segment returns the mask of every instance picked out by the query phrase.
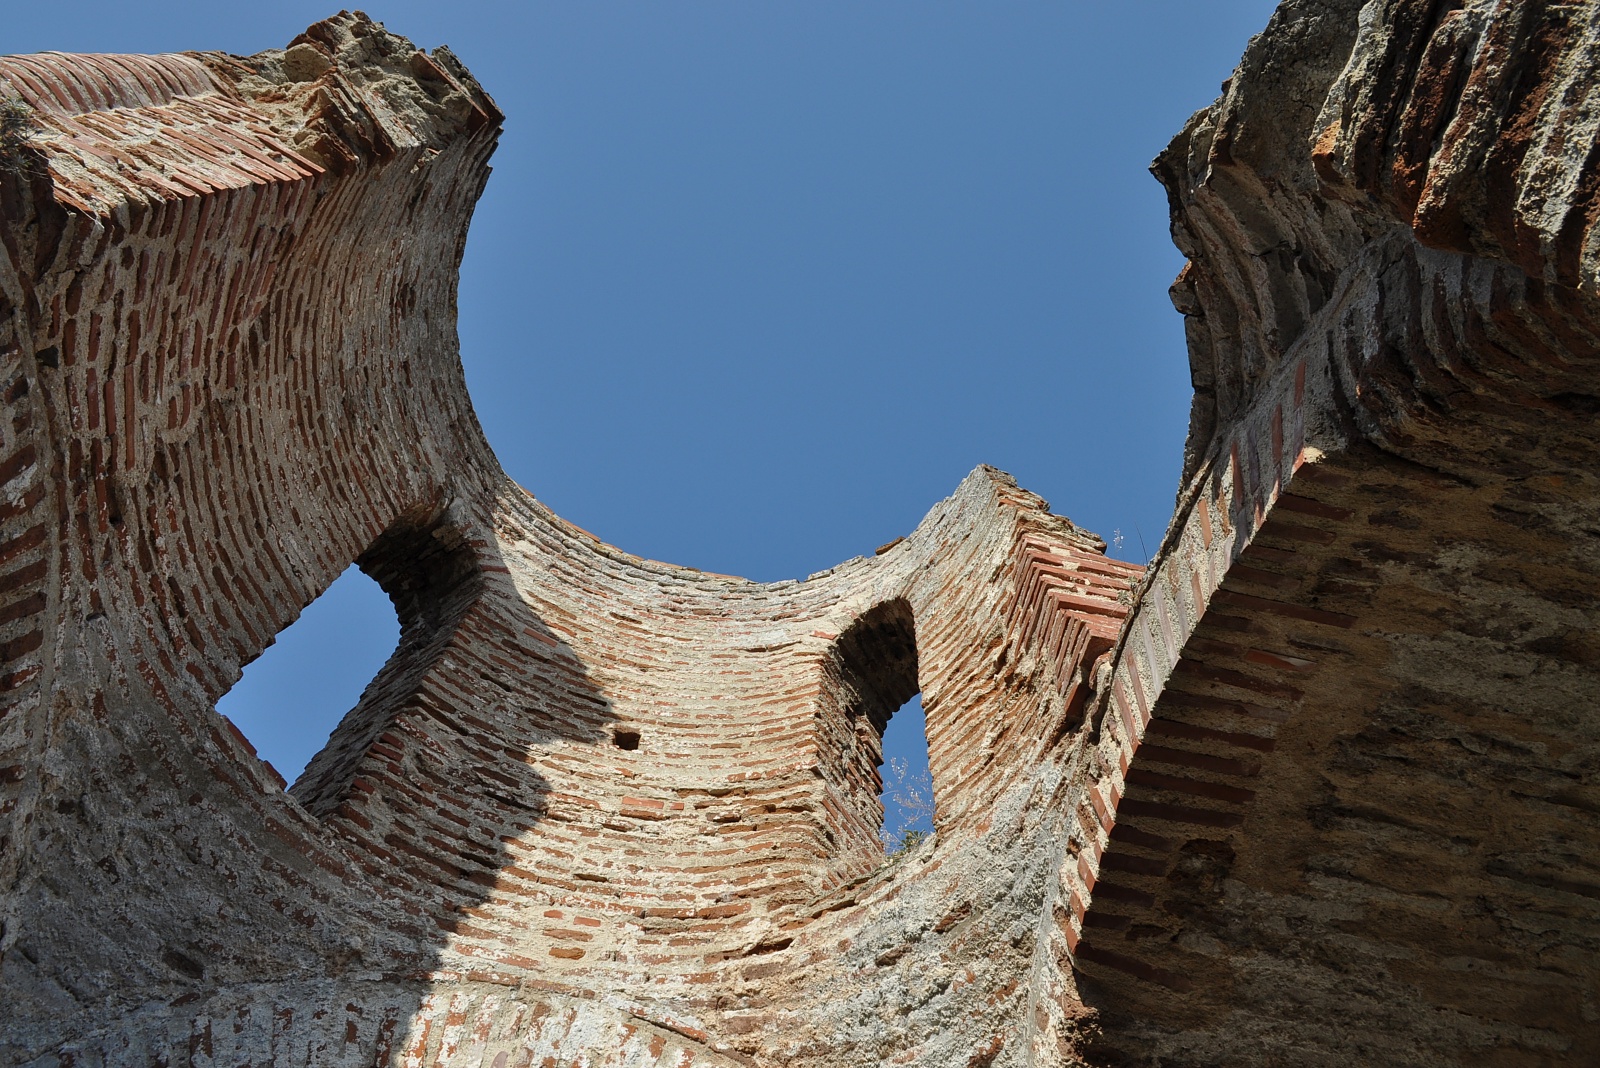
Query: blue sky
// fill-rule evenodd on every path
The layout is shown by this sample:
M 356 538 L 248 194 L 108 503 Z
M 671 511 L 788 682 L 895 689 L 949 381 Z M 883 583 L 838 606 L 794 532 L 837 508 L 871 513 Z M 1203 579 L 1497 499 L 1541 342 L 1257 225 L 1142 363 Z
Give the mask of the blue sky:
M 1165 196 L 1145 168 L 1192 111 L 1209 103 L 1274 4 L 1260 0 L 991 3 L 911 2 L 463 3 L 373 3 L 368 13 L 425 48 L 449 43 L 507 113 L 506 130 L 469 239 L 460 299 L 463 360 L 478 413 L 506 471 L 566 518 L 633 553 L 762 580 L 807 575 L 903 535 L 978 462 L 1004 468 L 1081 525 L 1122 542 L 1113 554 L 1139 561 L 1158 543 L 1174 499 L 1190 395 L 1181 323 L 1165 294 L 1182 261 L 1168 239 Z M 222 706 L 291 780 L 394 645 L 393 612 L 368 581 L 345 578 L 253 666 Z M 331 5 L 206 3 L 19 5 L 6 15 L 6 51 L 252 51 L 285 44 Z

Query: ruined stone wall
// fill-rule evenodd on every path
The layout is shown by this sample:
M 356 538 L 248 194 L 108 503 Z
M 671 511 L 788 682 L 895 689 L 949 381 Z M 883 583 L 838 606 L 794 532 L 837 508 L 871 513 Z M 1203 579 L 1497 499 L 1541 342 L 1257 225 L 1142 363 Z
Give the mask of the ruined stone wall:
M 1590 1064 L 1600 1056 L 1597 731 L 1600 535 L 1597 473 L 1596 10 L 1593 5 L 1289 1 L 1224 90 L 1157 162 L 1188 264 L 1172 295 L 1187 320 L 1196 399 L 1176 518 L 1148 572 L 1104 557 L 1104 546 L 998 472 L 980 467 L 902 541 L 802 581 L 761 584 L 636 558 L 564 522 L 504 476 L 478 429 L 462 382 L 454 328 L 455 269 L 501 116 L 447 49 L 425 54 L 360 15 L 336 15 L 277 53 L 0 58 L 0 76 L 33 107 L 39 127 L 24 173 L 0 176 L 0 390 L 0 1005 L 0 1064 L 983 1065 Z M 403 625 L 399 648 L 300 779 L 289 789 L 213 707 L 250 661 L 353 561 L 391 594 Z M 917 691 L 927 711 L 937 834 L 893 861 L 877 845 L 876 768 L 886 717 Z
M 1090 821 L 1072 932 L 1083 1000 L 1101 1010 L 1100 1058 L 1131 1063 L 1579 1065 L 1600 1059 L 1599 719 L 1600 587 L 1600 307 L 1596 282 L 1600 12 L 1594 4 L 1382 2 L 1285 4 L 1249 50 L 1221 100 L 1196 115 L 1154 167 L 1172 197 L 1175 238 L 1191 260 L 1173 290 L 1188 327 L 1197 401 L 1178 512 L 1122 635 L 1090 780 L 1109 814 Z
M 0 72 L 38 111 L 37 172 L 7 182 L 8 217 L 41 223 L 7 228 L 8 500 L 10 686 L 5 721 L 6 815 L 5 1059 L 25 1063 L 364 1063 L 405 1057 L 430 1062 L 707 1063 L 876 1061 L 915 1042 L 965 1044 L 945 1023 L 958 1010 L 989 1036 L 1011 1033 L 1027 1009 L 1026 948 L 997 953 L 998 934 L 1037 921 L 1042 877 L 996 896 L 993 858 L 1014 863 L 1016 827 L 994 821 L 997 798 L 1019 819 L 1038 762 L 1060 762 L 1085 705 L 1084 665 L 1110 647 L 1136 572 L 998 473 L 980 469 L 901 544 L 804 581 L 764 585 L 636 559 L 562 522 L 499 472 L 467 405 L 452 328 L 454 272 L 500 116 L 448 52 L 427 56 L 358 16 L 338 16 L 281 52 L 251 57 L 17 57 Z M 353 560 L 392 595 L 403 624 L 400 648 L 290 791 L 213 709 L 241 669 Z M 929 718 L 940 838 L 993 844 L 957 860 L 924 856 L 888 867 L 877 839 L 876 769 L 887 715 L 920 690 Z M 925 1011 L 885 1029 L 900 981 L 883 953 L 939 923 L 943 980 Z M 865 938 L 863 920 L 924 883 L 907 923 Z M 977 904 L 952 913 L 950 886 L 966 886 Z M 1049 857 L 1055 841 L 1036 829 L 1031 851 Z

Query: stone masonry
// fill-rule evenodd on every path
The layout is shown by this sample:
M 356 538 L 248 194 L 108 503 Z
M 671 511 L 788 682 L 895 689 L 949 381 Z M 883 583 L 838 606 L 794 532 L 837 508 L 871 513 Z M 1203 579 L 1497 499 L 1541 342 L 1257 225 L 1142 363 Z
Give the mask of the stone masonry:
M 1171 292 L 1186 321 L 1196 395 L 1175 519 L 1148 570 L 1126 564 L 1001 472 L 980 466 L 905 539 L 805 580 L 765 584 L 639 559 L 561 520 L 504 475 L 478 428 L 462 380 L 454 323 L 457 265 L 502 115 L 447 48 L 427 55 L 358 12 L 321 21 L 280 52 L 0 57 L 0 80 L 32 109 L 33 137 L 0 152 L 0 725 L 0 1065 L 55 1066 L 952 1066 L 1592 1065 L 1600 1062 L 1600 30 L 1595 0 L 1286 0 L 1224 89 L 1155 163 L 1188 264 Z M 287 787 L 214 706 L 242 671 L 352 561 L 390 593 L 403 625 L 398 649 L 299 780 Z M 881 734 L 889 715 L 920 691 L 928 717 L 937 834 L 892 861 L 878 844 Z

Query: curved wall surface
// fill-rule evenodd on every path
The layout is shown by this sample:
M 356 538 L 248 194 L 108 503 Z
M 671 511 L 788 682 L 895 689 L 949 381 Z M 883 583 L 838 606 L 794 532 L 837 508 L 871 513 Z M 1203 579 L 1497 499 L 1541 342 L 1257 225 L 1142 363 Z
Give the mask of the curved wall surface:
M 448 49 L 425 54 L 357 13 L 319 22 L 282 52 L 0 57 L 0 78 L 31 106 L 40 131 L 0 178 L 0 923 L 0 1063 L 25 1065 L 993 1065 L 1592 1064 L 1600 1054 L 1600 726 L 1600 456 L 1597 21 L 1588 5 L 1289 1 L 1250 48 L 1226 92 L 1156 162 L 1189 263 L 1172 294 L 1187 323 L 1197 396 L 1176 519 L 1148 572 L 1124 563 L 1001 472 L 979 467 L 905 539 L 802 581 L 763 584 L 635 558 L 562 521 L 504 475 L 478 429 L 462 380 L 454 324 L 456 269 L 502 116 Z M 390 593 L 403 626 L 399 648 L 298 781 L 288 788 L 214 707 L 251 660 L 353 561 Z M 878 843 L 877 769 L 887 716 L 918 691 L 927 713 L 937 834 L 894 859 Z

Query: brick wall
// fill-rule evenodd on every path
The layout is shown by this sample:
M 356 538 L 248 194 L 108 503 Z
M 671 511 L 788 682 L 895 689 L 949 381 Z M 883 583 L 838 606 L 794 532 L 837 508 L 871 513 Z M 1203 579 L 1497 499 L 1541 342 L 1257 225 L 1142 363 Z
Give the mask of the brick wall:
M 1103 1029 L 1091 1059 L 1123 1063 L 1584 1064 L 1594 1059 L 1597 955 L 1592 823 L 1568 806 L 1595 787 L 1580 757 L 1597 737 L 1585 709 L 1600 686 L 1587 635 L 1597 623 L 1594 414 L 1597 293 L 1577 248 L 1592 227 L 1592 131 L 1577 133 L 1594 29 L 1557 7 L 1384 3 L 1356 15 L 1288 3 L 1249 51 L 1221 101 L 1196 117 L 1158 162 L 1189 264 L 1173 292 L 1187 318 L 1200 402 L 1179 509 L 1123 633 L 1089 776 L 1065 936 Z
M 761 584 L 634 557 L 565 522 L 504 476 L 478 430 L 462 381 L 453 322 L 455 272 L 501 116 L 447 49 L 426 55 L 359 15 L 342 14 L 259 56 L 7 56 L 0 76 L 33 105 L 40 125 L 30 173 L 0 177 L 0 390 L 0 1003 L 0 1062 L 26 1064 L 862 1065 L 1592 1063 L 1595 1037 L 1597 655 L 1596 315 L 1588 25 L 1569 5 L 1350 3 L 1285 4 L 1224 92 L 1157 161 L 1190 262 L 1173 290 L 1187 323 L 1197 395 L 1176 518 L 1149 570 L 1128 565 L 1001 472 L 979 467 L 901 541 L 801 581 Z M 390 593 L 403 627 L 398 649 L 296 784 L 287 787 L 213 707 L 251 660 L 353 561 Z M 889 715 L 920 691 L 927 717 L 937 834 L 893 860 L 879 846 L 881 733 Z
M 7 228 L 8 561 L 17 576 L 7 639 L 4 984 L 18 1012 L 3 1030 L 7 1059 L 47 1063 L 334 1062 L 710 1064 L 818 1060 L 883 1044 L 876 1026 L 841 1034 L 827 1019 L 835 998 L 881 999 L 885 985 L 839 949 L 891 899 L 909 902 L 959 971 L 897 1043 L 963 1043 L 939 1022 L 956 1005 L 1002 1042 L 1028 1007 L 1024 950 L 999 955 L 977 933 L 1033 924 L 1043 881 L 992 894 L 995 856 L 1021 856 L 1042 873 L 1055 846 L 1043 825 L 1013 841 L 1041 765 L 1060 777 L 1083 713 L 1088 660 L 1108 649 L 1136 572 L 996 471 L 980 469 L 900 544 L 803 581 L 764 585 L 634 558 L 561 521 L 501 474 L 470 413 L 455 349 L 452 288 L 470 208 L 482 186 L 499 113 L 447 52 L 426 56 L 357 15 L 318 24 L 286 50 L 249 57 L 19 57 L 0 61 L 0 73 L 38 112 L 37 173 L 5 184 L 9 218 L 38 217 L 42 226 Z M 352 561 L 391 594 L 403 627 L 397 651 L 291 790 L 213 708 L 247 663 Z M 888 863 L 878 842 L 881 733 L 889 715 L 920 690 L 928 713 L 940 857 Z

